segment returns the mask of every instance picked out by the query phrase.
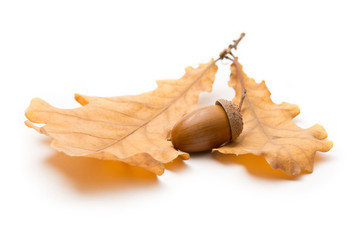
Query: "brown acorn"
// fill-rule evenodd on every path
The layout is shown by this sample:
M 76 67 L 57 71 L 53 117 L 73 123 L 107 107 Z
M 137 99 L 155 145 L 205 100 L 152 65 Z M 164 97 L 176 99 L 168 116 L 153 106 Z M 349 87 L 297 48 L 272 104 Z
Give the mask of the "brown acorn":
M 243 128 L 242 118 L 239 107 L 231 101 L 221 99 L 216 101 L 215 105 L 200 108 L 184 116 L 174 127 L 171 133 L 171 141 L 176 149 L 186 152 L 199 152 L 209 150 L 227 143 L 239 136 Z

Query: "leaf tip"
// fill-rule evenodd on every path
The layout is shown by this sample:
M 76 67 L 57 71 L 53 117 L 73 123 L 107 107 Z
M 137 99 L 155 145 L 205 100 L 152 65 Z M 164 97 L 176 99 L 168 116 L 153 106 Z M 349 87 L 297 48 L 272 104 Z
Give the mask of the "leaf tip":
M 31 100 L 30 104 L 26 110 L 25 111 L 25 116 L 28 120 L 32 122 L 39 123 L 41 122 L 36 113 L 40 110 L 46 109 L 50 108 L 50 105 L 48 103 L 41 99 L 36 97 Z
M 83 95 L 76 93 L 74 95 L 75 100 L 83 106 L 88 104 L 89 103 Z
M 330 141 L 326 141 L 325 144 L 325 148 L 321 150 L 323 151 L 321 152 L 327 152 L 331 150 L 333 146 L 333 141 L 329 140 Z
M 309 128 L 309 130 L 313 136 L 314 137 L 320 140 L 326 139 L 328 136 L 328 135 L 325 129 L 322 125 L 318 124 L 317 124 L 313 125 L 313 126 Z
M 292 162 L 288 162 L 290 163 L 280 167 L 280 169 L 282 169 L 287 175 L 291 176 L 295 176 L 300 174 L 302 170 L 302 168 L 297 162 L 291 161 Z
M 300 107 L 298 105 L 285 102 L 283 102 L 280 104 L 283 109 L 288 112 L 291 117 L 293 118 L 300 114 Z
M 41 133 L 41 131 L 40 127 L 35 126 L 33 123 L 28 120 L 27 120 L 23 122 L 25 123 L 25 125 L 30 128 L 32 128 L 38 132 L 39 133 Z
M 164 171 L 165 173 L 165 169 L 163 166 L 162 168 L 158 168 L 152 171 L 153 172 L 157 175 L 159 176 L 163 175 Z

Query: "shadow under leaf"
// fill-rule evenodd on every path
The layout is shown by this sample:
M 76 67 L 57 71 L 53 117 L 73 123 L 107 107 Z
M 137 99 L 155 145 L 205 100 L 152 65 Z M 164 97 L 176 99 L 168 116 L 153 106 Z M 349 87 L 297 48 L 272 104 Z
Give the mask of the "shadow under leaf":
M 279 169 L 273 169 L 267 162 L 263 156 L 258 156 L 251 154 L 240 155 L 238 156 L 230 154 L 223 154 L 216 152 L 212 154 L 216 160 L 224 164 L 238 164 L 243 166 L 246 168 L 247 172 L 256 177 L 262 178 L 270 180 L 296 180 L 300 178 L 304 174 L 308 172 L 303 171 L 300 175 L 294 176 L 290 176 L 286 174 L 286 173 Z M 315 156 L 315 163 L 325 160 L 321 155 L 317 154 Z
M 75 188 L 80 192 L 86 193 L 91 192 L 95 192 L 107 190 L 118 190 L 139 187 L 149 187 L 158 184 L 158 180 L 157 175 L 139 167 L 134 167 L 119 161 L 105 160 L 101 160 L 93 158 L 79 157 L 74 157 L 68 156 L 63 153 L 56 153 L 47 159 L 46 163 L 64 175 Z

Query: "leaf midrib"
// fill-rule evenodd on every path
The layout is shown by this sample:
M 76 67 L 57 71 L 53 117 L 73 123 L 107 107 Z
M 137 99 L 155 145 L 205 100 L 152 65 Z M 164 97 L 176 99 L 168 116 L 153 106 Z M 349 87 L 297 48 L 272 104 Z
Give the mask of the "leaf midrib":
M 116 144 L 130 136 L 134 133 L 148 124 L 155 119 L 160 115 L 170 108 L 171 106 L 187 93 L 196 83 L 200 81 L 205 74 L 214 66 L 217 61 L 218 60 L 215 60 L 201 73 L 193 83 L 182 92 L 182 94 L 181 94 L 172 101 L 165 107 L 160 111 L 153 117 L 147 121 L 145 122 L 137 128 L 135 129 L 125 136 L 108 145 L 97 150 L 94 152 L 98 152 L 110 147 Z

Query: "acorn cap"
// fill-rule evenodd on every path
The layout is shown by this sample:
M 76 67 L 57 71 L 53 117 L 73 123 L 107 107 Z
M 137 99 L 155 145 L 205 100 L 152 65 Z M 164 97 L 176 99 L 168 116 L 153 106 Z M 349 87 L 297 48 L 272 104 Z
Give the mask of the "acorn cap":
M 231 140 L 235 139 L 239 136 L 243 129 L 243 125 L 242 116 L 239 107 L 231 101 L 223 99 L 218 99 L 215 104 L 219 105 L 223 108 L 227 115 L 229 121 L 231 132 L 231 136 L 232 136 Z

